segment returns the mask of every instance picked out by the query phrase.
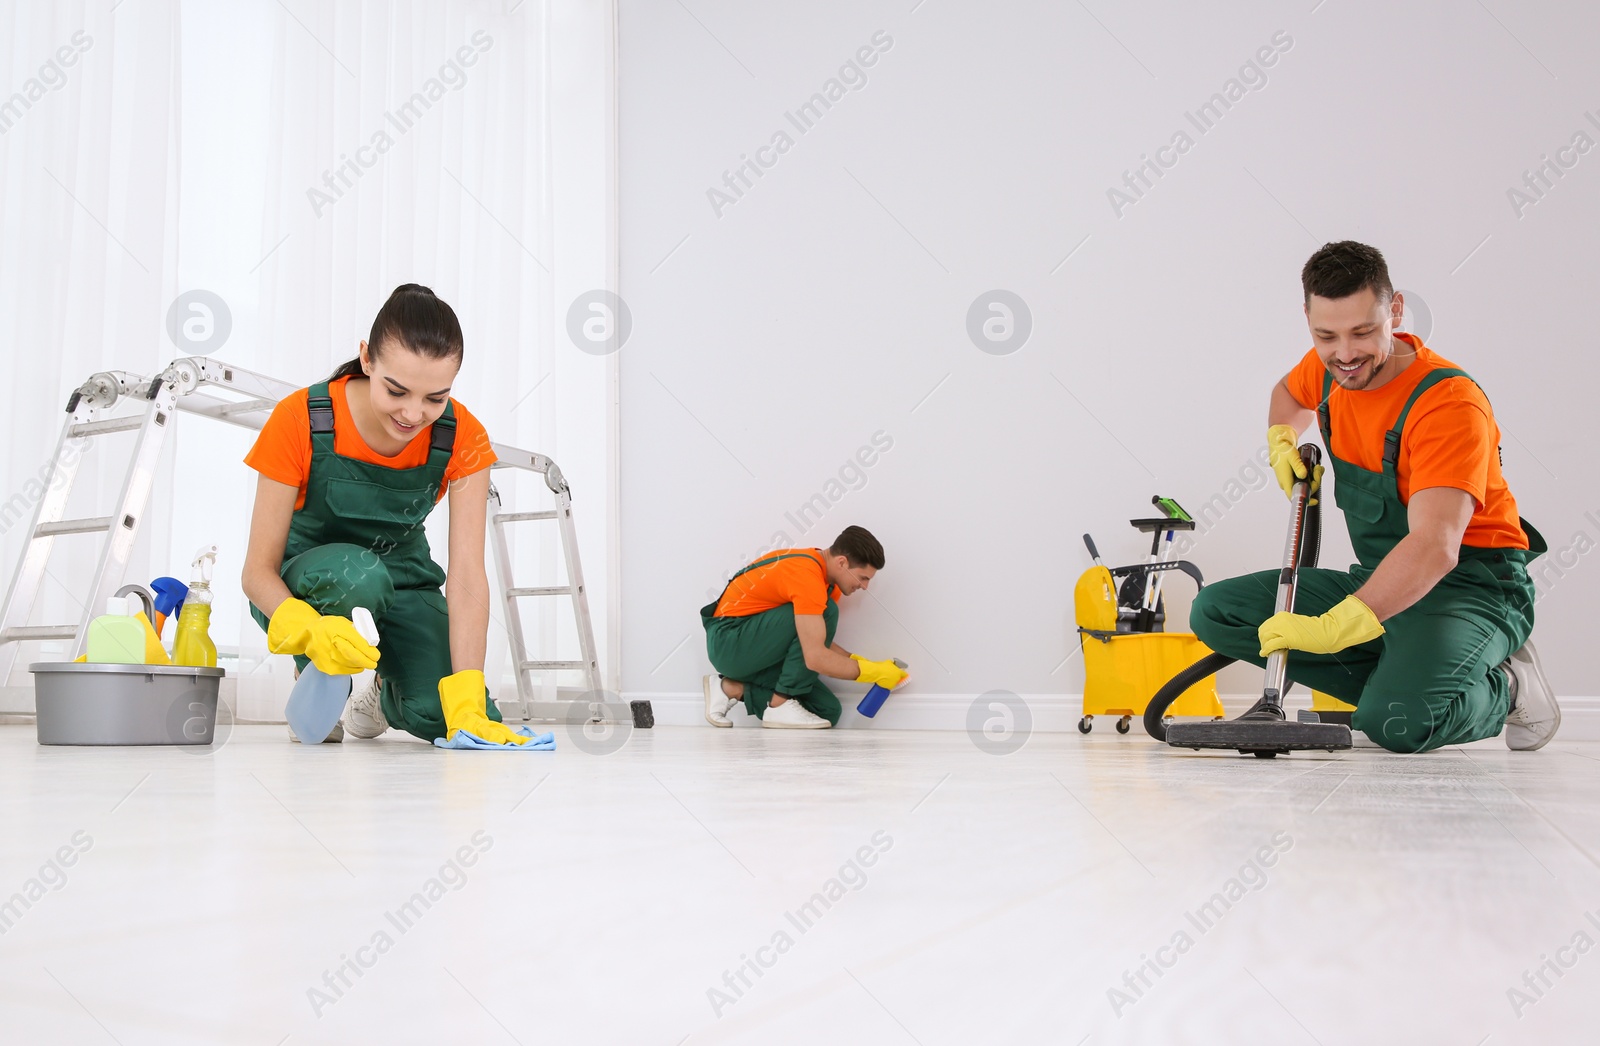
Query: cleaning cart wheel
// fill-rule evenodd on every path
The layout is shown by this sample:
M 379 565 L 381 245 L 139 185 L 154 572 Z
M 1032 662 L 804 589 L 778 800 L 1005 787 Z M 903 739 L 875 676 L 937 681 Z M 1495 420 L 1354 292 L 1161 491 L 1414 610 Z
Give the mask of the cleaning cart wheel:
M 1255 750 L 1252 754 L 1258 758 L 1276 758 L 1277 753 L 1273 751 L 1261 750 Z
M 1079 720 L 1078 727 L 1080 733 L 1087 734 L 1091 732 L 1092 726 L 1092 716 L 1086 715 Z
M 1129 734 L 1131 727 L 1131 716 L 1123 716 L 1117 722 L 1115 726 L 1118 733 L 1123 734 Z

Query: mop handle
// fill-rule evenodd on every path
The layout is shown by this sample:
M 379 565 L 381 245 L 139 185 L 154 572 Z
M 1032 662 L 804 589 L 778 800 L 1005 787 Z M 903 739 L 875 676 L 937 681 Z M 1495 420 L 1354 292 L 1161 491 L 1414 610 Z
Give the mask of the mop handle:
M 1298 449 L 1306 470 L 1306 478 L 1297 480 L 1291 489 L 1291 524 L 1286 540 L 1274 612 L 1293 612 L 1297 590 L 1297 569 L 1301 560 L 1302 548 L 1306 535 L 1306 519 L 1309 506 L 1311 479 L 1320 460 L 1320 447 L 1307 443 Z M 1287 651 L 1278 650 L 1268 656 L 1263 695 L 1280 703 L 1285 690 Z

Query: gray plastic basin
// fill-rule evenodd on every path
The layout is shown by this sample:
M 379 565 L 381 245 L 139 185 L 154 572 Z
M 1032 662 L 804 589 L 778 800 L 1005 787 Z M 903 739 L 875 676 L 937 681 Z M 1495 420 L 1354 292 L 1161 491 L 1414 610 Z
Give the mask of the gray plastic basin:
M 35 681 L 37 737 L 41 745 L 210 745 L 213 740 L 219 684 L 225 673 L 221 668 L 64 662 L 42 662 L 29 665 Z

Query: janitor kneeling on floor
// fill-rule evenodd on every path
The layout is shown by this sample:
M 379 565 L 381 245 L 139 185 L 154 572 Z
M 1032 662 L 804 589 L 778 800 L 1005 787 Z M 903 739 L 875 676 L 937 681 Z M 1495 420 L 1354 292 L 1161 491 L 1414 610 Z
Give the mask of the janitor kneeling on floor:
M 717 601 L 701 609 L 709 659 L 718 673 L 704 678 L 705 716 L 713 726 L 731 727 L 728 711 L 739 701 L 768 728 L 826 729 L 837 724 L 841 714 L 841 702 L 820 682 L 819 675 L 896 687 L 905 681 L 907 673 L 891 660 L 868 661 L 833 643 L 839 612 L 837 598 L 866 588 L 885 562 L 882 544 L 864 528 L 850 525 L 827 549 L 787 549 L 770 552 L 734 575 Z
M 344 720 L 327 738 L 294 738 L 305 742 L 342 741 L 345 725 L 357 737 L 374 737 L 392 725 L 425 740 L 449 738 L 460 730 L 493 744 L 523 745 L 528 739 L 504 726 L 483 682 L 489 591 L 483 556 L 490 466 L 496 459 L 484 427 L 449 394 L 464 357 L 462 330 L 453 309 L 425 287 L 409 284 L 397 288 L 380 310 L 358 357 L 338 369 L 331 378 L 287 397 L 276 406 L 245 462 L 260 473 L 242 582 L 254 617 L 267 631 L 269 651 L 294 655 L 302 670 L 309 661 L 330 675 L 378 671 L 356 686 Z M 423 522 L 448 489 L 450 498 L 449 577 L 431 557 Z M 349 618 L 357 605 L 372 611 L 380 637 L 378 649 L 365 642 Z
M 1501 471 L 1499 433 L 1489 401 L 1474 380 L 1411 335 L 1393 331 L 1403 315 L 1403 296 L 1394 292 L 1383 256 L 1374 248 L 1345 240 L 1319 249 L 1303 267 L 1304 308 L 1315 346 L 1272 391 L 1268 438 L 1273 467 L 1286 493 L 1306 472 L 1296 444 L 1315 414 L 1333 469 L 1334 499 L 1345 518 L 1358 563 L 1347 572 L 1320 569 L 1300 571 L 1295 614 L 1274 613 L 1277 571 L 1247 575 L 1205 587 L 1191 608 L 1191 629 L 1214 651 L 1259 665 L 1275 650 L 1288 649 L 1288 677 L 1356 705 L 1351 725 L 1391 752 L 1413 753 L 1505 734 L 1507 747 L 1526 751 L 1544 746 L 1560 725 L 1560 711 L 1529 638 L 1534 622 L 1534 587 L 1525 565 L 1547 548 L 1538 531 L 1521 519 Z

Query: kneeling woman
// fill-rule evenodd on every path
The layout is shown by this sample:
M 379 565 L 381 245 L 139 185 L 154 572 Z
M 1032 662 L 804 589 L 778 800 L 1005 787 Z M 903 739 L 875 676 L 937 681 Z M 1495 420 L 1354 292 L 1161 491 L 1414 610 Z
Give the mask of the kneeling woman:
M 454 311 L 425 287 L 409 284 L 398 287 L 380 310 L 358 358 L 339 368 L 331 378 L 285 398 L 277 405 L 244 463 L 260 473 L 242 582 L 254 617 L 266 630 L 270 652 L 293 654 L 301 670 L 309 660 L 331 675 L 378 670 L 327 738 L 298 738 L 305 742 L 342 741 L 345 724 L 357 737 L 375 737 L 391 724 L 430 742 L 463 730 L 491 743 L 522 744 L 528 739 L 500 724 L 500 713 L 488 699 L 483 674 L 490 593 L 483 558 L 490 465 L 496 460 L 484 427 L 448 394 L 463 360 L 463 336 Z M 450 495 L 448 576 L 432 559 L 423 522 L 447 489 Z M 381 636 L 376 650 L 361 637 L 349 618 L 357 605 L 371 610 Z

